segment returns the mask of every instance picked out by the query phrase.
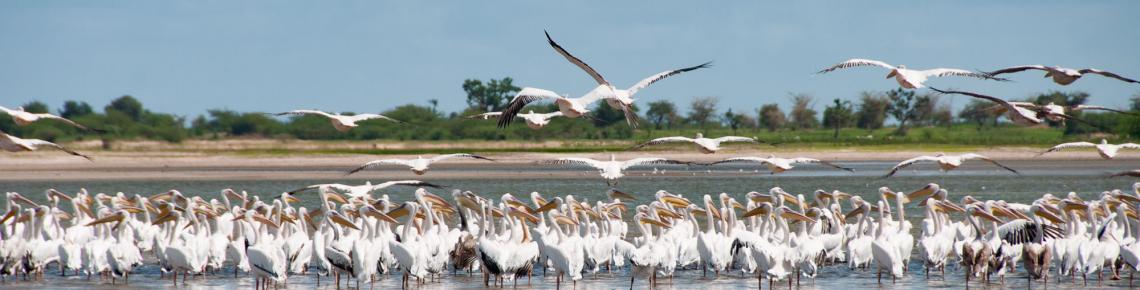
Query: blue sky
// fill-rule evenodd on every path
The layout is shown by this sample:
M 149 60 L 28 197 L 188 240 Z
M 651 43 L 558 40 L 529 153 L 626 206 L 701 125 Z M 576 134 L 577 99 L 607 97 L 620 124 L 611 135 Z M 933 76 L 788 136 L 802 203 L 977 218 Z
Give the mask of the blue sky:
M 872 58 L 916 68 L 949 67 L 986 70 L 1024 64 L 1094 67 L 1140 79 L 1140 19 L 1133 14 L 1140 9 L 1138 1 L 787 1 L 776 4 L 747 1 L 668 1 L 279 1 L 0 1 L 0 105 L 12 106 L 38 98 L 56 109 L 67 99 L 83 100 L 100 107 L 119 95 L 132 94 L 153 110 L 193 116 L 215 107 L 246 111 L 278 111 L 297 108 L 315 108 L 333 111 L 379 112 L 408 102 L 426 104 L 426 99 L 439 98 L 442 110 L 455 111 L 465 107 L 462 80 L 513 77 L 517 85 L 538 87 L 577 96 L 592 88 L 592 79 L 551 50 L 541 33 L 546 28 L 564 47 L 596 68 L 611 81 L 623 87 L 662 70 L 714 61 L 716 67 L 675 76 L 638 93 L 639 103 L 668 98 L 685 108 L 693 96 L 718 96 L 722 107 L 752 110 L 765 103 L 787 104 L 789 91 L 815 95 L 819 111 L 834 98 L 853 99 L 861 91 L 897 88 L 881 68 L 858 68 L 817 76 L 813 72 L 852 57 Z M 969 90 L 1007 98 L 1020 98 L 1048 90 L 1082 90 L 1093 94 L 1092 103 L 1123 107 L 1140 86 L 1091 75 L 1066 88 L 1056 85 L 1035 71 L 1010 76 L 1017 82 L 1006 83 L 950 78 L 932 80 L 931 86 Z M 955 108 L 967 101 L 956 96 Z

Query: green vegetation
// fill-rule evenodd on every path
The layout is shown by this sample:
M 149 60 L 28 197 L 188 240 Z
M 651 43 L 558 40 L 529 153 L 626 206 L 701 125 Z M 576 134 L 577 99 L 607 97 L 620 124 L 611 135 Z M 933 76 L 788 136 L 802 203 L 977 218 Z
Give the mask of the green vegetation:
M 179 142 L 188 138 L 203 139 L 256 138 L 322 140 L 427 140 L 450 141 L 479 140 L 618 140 L 640 141 L 656 137 L 676 135 L 691 136 L 699 132 L 709 136 L 735 135 L 752 136 L 772 143 L 801 143 L 822 147 L 875 146 L 888 149 L 893 145 L 918 144 L 940 144 L 946 146 L 1044 145 L 1071 140 L 1086 140 L 1103 137 L 1115 141 L 1140 140 L 1140 116 L 1092 111 L 1072 112 L 1074 116 L 1089 121 L 1092 125 L 1076 122 L 1054 123 L 1036 127 L 1013 126 L 994 112 L 992 103 L 973 100 L 955 115 L 939 95 L 917 94 L 913 91 L 864 92 L 853 102 L 836 98 L 824 104 L 822 114 L 816 111 L 814 97 L 803 94 L 789 94 L 791 109 L 787 114 L 776 104 L 765 104 L 755 108 L 718 108 L 718 97 L 694 97 L 680 113 L 678 105 L 667 100 L 655 100 L 638 103 L 646 107 L 638 129 L 632 129 L 626 124 L 623 114 L 602 102 L 596 103 L 590 118 L 569 119 L 557 118 L 542 130 L 532 130 L 521 124 L 499 130 L 494 120 L 467 119 L 463 116 L 502 109 L 519 89 L 510 78 L 488 81 L 468 80 L 463 83 L 468 108 L 461 112 L 444 113 L 437 110 L 439 100 L 433 99 L 424 104 L 407 104 L 379 113 L 408 123 L 400 124 L 383 121 L 369 121 L 348 132 L 337 132 L 326 119 L 315 116 L 280 118 L 265 114 L 215 109 L 193 118 L 149 111 L 131 95 L 118 98 L 98 111 L 83 101 L 66 101 L 55 113 L 99 130 L 84 132 L 57 122 L 40 122 L 19 128 L 8 118 L 0 118 L 0 130 L 23 137 L 56 141 L 103 140 L 105 148 L 113 140 L 155 140 Z M 1054 92 L 1040 94 L 1026 101 L 1044 104 L 1052 102 L 1063 105 L 1083 104 L 1091 96 L 1082 92 Z M 581 146 L 564 149 L 568 152 L 626 149 L 621 146 L 582 142 Z M 375 151 L 413 153 L 430 153 L 434 150 L 377 150 L 332 150 L 341 153 L 369 153 Z M 481 151 L 551 151 L 555 148 L 472 148 Z M 52 108 L 41 102 L 33 101 L 22 106 L 32 112 L 48 112 Z M 558 108 L 548 102 L 529 106 L 522 111 L 549 112 Z M 1140 114 L 1140 94 L 1132 98 L 1131 110 Z

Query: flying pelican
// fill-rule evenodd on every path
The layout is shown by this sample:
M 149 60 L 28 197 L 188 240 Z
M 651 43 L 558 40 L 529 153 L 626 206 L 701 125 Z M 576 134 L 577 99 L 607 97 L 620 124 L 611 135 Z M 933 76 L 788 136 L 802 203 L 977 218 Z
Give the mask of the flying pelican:
M 544 127 L 549 124 L 551 119 L 559 117 L 565 116 L 563 112 L 559 111 L 548 113 L 536 113 L 532 110 L 529 110 L 528 113 L 518 114 L 515 116 L 525 120 L 528 127 L 535 130 L 540 129 Z
M 1086 74 L 1096 74 L 1117 79 L 1125 82 L 1134 83 L 1139 82 L 1113 73 L 1092 68 L 1080 69 L 1074 69 L 1057 66 L 1031 65 L 1024 65 L 1006 68 L 987 73 L 989 75 L 994 76 L 1002 74 L 1013 73 L 1029 70 L 1040 70 L 1046 72 L 1044 77 L 1051 77 L 1055 83 L 1062 85 L 1068 85 L 1079 79 Z
M 90 161 L 94 161 L 91 157 L 76 152 L 57 144 L 39 139 L 23 139 L 8 134 L 4 132 L 0 132 L 0 149 L 10 152 L 32 151 L 36 151 L 42 146 L 53 148 L 73 155 L 82 157 Z
M 940 68 L 925 70 L 917 70 L 907 69 L 905 65 L 894 66 L 881 61 L 865 59 L 850 59 L 818 72 L 817 74 L 827 73 L 838 69 L 862 66 L 878 66 L 892 70 L 885 78 L 895 77 L 901 87 L 909 89 L 916 89 L 924 87 L 924 82 L 931 77 L 956 76 L 960 76 L 1001 81 L 1008 81 L 1005 79 L 997 78 L 985 73 L 974 72 L 960 69 Z
M 736 136 L 725 136 L 717 138 L 705 138 L 702 133 L 697 133 L 695 138 L 691 138 L 680 136 L 666 137 L 658 138 L 642 143 L 631 148 L 628 150 L 637 150 L 648 146 L 657 145 L 665 143 L 678 142 L 688 142 L 698 145 L 698 148 L 702 153 L 709 154 L 715 153 L 721 149 L 720 144 L 726 142 L 739 142 L 760 143 L 756 139 L 752 138 Z
M 712 165 L 739 162 L 750 162 L 759 163 L 767 166 L 773 174 L 780 173 L 792 169 L 795 164 L 799 164 L 816 163 L 851 172 L 854 172 L 854 169 L 844 167 L 822 160 L 811 158 L 806 158 L 802 157 L 789 159 L 776 157 L 775 155 L 769 155 L 769 158 L 753 157 L 736 157 L 726 159 L 709 164 Z
M 1131 115 L 1139 115 L 1135 113 L 1094 105 L 1070 105 L 1066 106 L 1058 105 L 1053 101 L 1043 105 L 1029 102 L 1007 102 L 1018 107 L 1029 109 L 1036 112 L 1039 118 L 1043 116 L 1051 121 L 1062 122 L 1067 118 L 1072 118 L 1068 116 L 1068 112 L 1077 112 L 1087 110 L 1099 110 Z M 996 108 L 992 108 L 994 112 L 1000 114 L 1008 110 L 1000 104 Z
M 931 89 L 943 94 L 959 94 L 973 97 L 995 102 L 1003 109 L 1009 113 L 1008 115 L 1011 121 L 1018 124 L 1027 125 L 1034 125 L 1039 124 L 1047 118 L 1072 119 L 1083 123 L 1090 124 L 1089 122 L 1063 113 L 1048 112 L 1019 106 L 1011 102 L 995 97 L 970 92 L 960 91 L 945 91 L 931 87 Z
M 1055 146 L 1046 151 L 1037 155 L 1040 156 L 1047 153 L 1060 151 L 1065 149 L 1087 147 L 1095 147 L 1102 158 L 1107 159 L 1111 159 L 1115 157 L 1120 149 L 1140 149 L 1140 144 L 1133 143 L 1113 144 L 1109 144 L 1106 139 L 1102 139 L 1100 144 L 1096 144 L 1089 142 L 1079 142 L 1063 143 Z
M 402 124 L 403 122 L 378 114 L 359 114 L 350 116 L 346 115 L 334 114 L 316 110 L 294 110 L 292 111 L 285 112 L 274 114 L 278 116 L 287 115 L 316 115 L 328 118 L 337 131 L 341 132 L 345 132 L 358 126 L 357 122 L 365 121 L 375 119 L 382 119 Z
M 1127 176 L 1136 177 L 1140 177 L 1140 169 L 1135 169 L 1133 170 L 1123 171 L 1116 173 L 1112 174 L 1109 176 L 1110 178 L 1115 177 Z
M 495 160 L 472 154 L 461 153 L 455 154 L 440 155 L 426 159 L 419 155 L 416 159 L 379 159 L 368 162 L 348 172 L 349 175 L 366 169 L 377 167 L 384 165 L 400 165 L 409 167 L 417 175 L 423 175 L 428 171 L 431 164 L 436 162 L 451 158 L 471 158 L 491 161 Z
M 662 158 L 637 158 L 624 161 L 617 161 L 615 155 L 611 154 L 611 161 L 602 161 L 586 158 L 569 157 L 552 160 L 539 161 L 540 164 L 573 165 L 583 165 L 592 167 L 599 170 L 601 175 L 606 181 L 608 185 L 614 185 L 618 179 L 624 176 L 622 171 L 634 166 L 657 164 L 690 164 L 689 162 L 685 162 Z
M 884 176 L 884 178 L 892 176 L 899 170 L 910 165 L 921 162 L 937 162 L 940 167 L 941 171 L 949 171 L 957 168 L 962 165 L 965 161 L 976 159 L 988 162 L 1011 172 L 1020 174 L 1015 170 L 1003 165 L 985 156 L 973 153 L 968 153 L 960 155 L 948 155 L 941 153 L 934 156 L 921 156 L 906 160 L 893 167 L 889 173 Z
M 374 191 L 393 186 L 423 186 L 435 188 L 442 188 L 442 186 L 417 180 L 402 180 L 398 181 L 390 181 L 374 185 L 369 181 L 362 185 L 352 186 L 341 184 L 317 184 L 304 187 L 289 192 L 287 193 L 293 194 L 312 189 L 318 189 L 324 187 L 343 191 L 351 198 L 357 198 L 369 196 Z
M 9 115 L 18 126 L 25 126 L 37 121 L 50 119 L 53 120 L 57 120 L 83 130 L 90 130 L 89 128 L 68 119 L 48 113 L 32 113 L 25 111 L 23 107 L 17 107 L 17 109 L 10 109 L 0 106 L 0 111 Z
M 485 120 L 492 119 L 496 119 L 503 113 L 501 112 L 485 112 L 487 113 L 483 113 L 466 116 L 463 118 L 470 119 L 480 119 Z
M 546 33 L 547 41 L 555 50 L 569 61 L 585 71 L 597 82 L 598 86 L 582 97 L 576 98 L 566 98 L 551 91 L 534 88 L 523 88 L 515 97 L 501 115 L 499 121 L 499 127 L 504 127 L 510 124 L 513 118 L 523 107 L 532 102 L 546 99 L 553 100 L 559 105 L 559 109 L 566 117 L 576 118 L 589 112 L 586 106 L 600 99 L 605 99 L 610 106 L 623 112 L 629 125 L 635 127 L 637 123 L 637 115 L 632 110 L 633 96 L 639 91 L 658 81 L 677 74 L 698 69 L 711 67 L 711 61 L 695 66 L 665 71 L 651 76 L 642 80 L 625 90 L 618 89 L 605 79 L 594 69 L 578 58 L 572 55 L 558 44 Z

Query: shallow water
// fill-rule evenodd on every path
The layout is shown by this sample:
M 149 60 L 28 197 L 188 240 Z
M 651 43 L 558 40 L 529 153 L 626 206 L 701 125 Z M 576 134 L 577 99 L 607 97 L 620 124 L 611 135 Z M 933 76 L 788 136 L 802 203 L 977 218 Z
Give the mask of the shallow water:
M 765 191 L 774 186 L 779 186 L 794 194 L 801 193 L 809 196 L 816 189 L 836 189 L 860 195 L 871 200 L 881 185 L 901 191 L 912 191 L 932 181 L 949 190 L 954 201 L 967 194 L 983 199 L 1002 199 L 1012 202 L 1028 202 L 1044 193 L 1065 194 L 1073 190 L 1087 199 L 1097 198 L 1100 192 L 1117 188 L 1128 190 L 1136 179 L 1124 178 L 1107 179 L 1103 174 L 1138 167 L 1135 160 L 1053 162 L 1035 161 L 1008 162 L 1009 166 L 1019 169 L 1020 176 L 983 164 L 972 164 L 948 173 L 941 173 L 929 167 L 901 171 L 898 176 L 887 179 L 877 179 L 891 164 L 883 162 L 843 163 L 857 169 L 856 174 L 805 165 L 780 175 L 752 172 L 755 167 L 737 166 L 715 167 L 710 173 L 703 167 L 660 167 L 669 171 L 664 175 L 652 175 L 652 169 L 635 170 L 619 184 L 619 188 L 638 196 L 651 196 L 657 190 L 662 189 L 691 198 L 724 192 L 741 199 L 747 191 Z M 42 191 L 52 187 L 71 194 L 82 187 L 92 192 L 153 194 L 174 188 L 188 194 L 219 198 L 219 189 L 230 188 L 249 191 L 266 199 L 285 191 L 316 183 L 339 182 L 349 184 L 363 183 L 364 179 L 346 178 L 333 180 L 228 180 L 222 181 L 112 180 L 90 181 L 0 181 L 0 190 L 20 192 L 37 201 L 43 201 Z M 593 171 L 527 168 L 516 177 L 491 180 L 464 178 L 432 179 L 430 172 L 422 179 L 449 186 L 435 192 L 445 194 L 452 189 L 470 190 L 485 196 L 496 196 L 505 192 L 528 194 L 537 191 L 547 196 L 572 194 L 580 199 L 597 200 L 602 198 L 607 187 Z M 925 280 L 920 259 L 916 255 L 909 266 L 909 274 L 892 284 L 887 278 L 880 287 L 872 270 L 849 270 L 843 265 L 825 267 L 816 280 L 804 279 L 798 289 L 832 289 L 841 287 L 919 289 L 954 288 L 965 287 L 962 274 L 955 265 L 949 267 L 944 281 L 939 274 Z M 172 286 L 169 277 L 161 281 L 156 267 L 149 265 L 136 271 L 128 285 L 72 276 L 60 277 L 58 271 L 50 271 L 42 281 L 9 280 L 0 284 L 2 289 L 141 289 Z M 700 270 L 679 270 L 674 278 L 659 278 L 660 289 L 753 289 L 758 285 L 754 275 L 741 276 L 739 272 L 723 273 L 715 279 L 711 272 L 704 278 Z M 183 287 L 197 289 L 220 289 L 253 288 L 253 279 L 242 273 L 235 279 L 232 272 L 191 277 Z M 616 269 L 611 273 L 587 274 L 577 284 L 577 289 L 628 289 L 630 280 L 628 269 Z M 483 289 L 481 274 L 446 275 L 436 282 L 413 286 L 425 289 Z M 1086 287 L 1078 276 L 1075 284 L 1066 277 L 1059 283 L 1050 280 L 1049 287 L 1064 289 L 1127 287 L 1128 281 L 1106 281 L 1098 287 L 1094 276 Z M 554 277 L 542 277 L 542 271 L 537 269 L 529 287 L 526 280 L 520 281 L 519 288 L 554 288 Z M 288 288 L 307 289 L 317 286 L 313 275 L 290 277 Z M 1008 275 L 1003 287 L 1026 288 L 1024 271 Z M 376 280 L 376 289 L 400 288 L 400 276 L 395 275 Z M 408 200 L 412 191 L 406 187 L 382 191 L 397 201 Z M 917 225 L 924 212 L 911 204 L 906 209 L 907 218 Z M 301 194 L 302 206 L 312 206 L 317 202 L 314 194 Z M 638 276 L 634 289 L 646 289 L 645 279 Z M 321 288 L 334 288 L 329 278 L 321 277 Z M 451 170 L 479 171 L 473 168 L 456 168 Z M 777 283 L 776 288 L 787 288 L 787 283 Z M 1003 286 L 995 281 L 989 287 Z M 976 281 L 970 287 L 982 287 Z M 499 167 L 496 171 L 513 171 Z

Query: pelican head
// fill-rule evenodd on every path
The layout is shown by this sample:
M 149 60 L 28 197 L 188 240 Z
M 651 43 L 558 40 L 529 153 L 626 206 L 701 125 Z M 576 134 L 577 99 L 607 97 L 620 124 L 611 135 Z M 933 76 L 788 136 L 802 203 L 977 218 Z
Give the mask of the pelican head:
M 704 138 L 703 134 L 701 133 L 696 133 L 696 139 L 699 139 Z
M 609 161 L 616 161 L 616 156 L 615 154 L 611 154 L 611 160 Z
M 1102 138 L 1101 143 L 1102 144 L 1108 144 L 1107 140 Z

